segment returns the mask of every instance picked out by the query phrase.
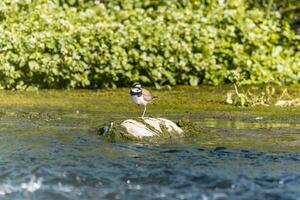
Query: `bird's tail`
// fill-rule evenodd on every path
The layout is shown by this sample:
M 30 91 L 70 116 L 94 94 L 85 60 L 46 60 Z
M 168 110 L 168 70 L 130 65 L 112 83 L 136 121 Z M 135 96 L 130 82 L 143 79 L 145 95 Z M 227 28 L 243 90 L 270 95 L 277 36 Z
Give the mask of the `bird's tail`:
M 152 100 L 154 100 L 158 98 L 158 96 L 154 96 L 153 95 Z

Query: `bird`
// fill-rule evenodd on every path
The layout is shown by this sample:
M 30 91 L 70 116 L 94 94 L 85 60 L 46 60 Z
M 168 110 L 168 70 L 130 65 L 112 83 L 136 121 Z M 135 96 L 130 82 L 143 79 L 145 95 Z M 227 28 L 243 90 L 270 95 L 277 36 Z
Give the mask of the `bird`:
M 142 115 L 141 118 L 145 118 L 144 117 L 146 111 L 146 108 L 147 104 L 158 98 L 157 96 L 153 96 L 148 90 L 142 88 L 141 84 L 139 83 L 134 83 L 131 87 L 130 92 L 131 100 L 132 98 L 133 102 L 139 105 L 144 105 L 144 110 Z

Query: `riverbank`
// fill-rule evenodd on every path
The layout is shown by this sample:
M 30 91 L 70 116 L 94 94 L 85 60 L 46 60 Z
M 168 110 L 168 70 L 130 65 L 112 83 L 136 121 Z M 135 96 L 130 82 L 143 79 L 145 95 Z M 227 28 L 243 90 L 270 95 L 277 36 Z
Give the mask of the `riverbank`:
M 156 117 L 164 117 L 176 121 L 182 120 L 189 121 L 194 125 L 199 132 L 188 138 L 176 142 L 208 147 L 217 147 L 222 146 L 230 148 L 247 149 L 255 149 L 271 151 L 296 151 L 300 150 L 300 107 L 278 107 L 272 106 L 238 107 L 231 105 L 225 103 L 227 92 L 234 88 L 231 86 L 214 87 L 210 86 L 202 86 L 200 87 L 177 87 L 170 90 L 155 90 L 150 88 L 153 94 L 159 96 L 159 99 L 148 107 L 146 115 Z M 13 91 L 1 91 L 0 98 L 0 110 L 2 123 L 9 123 L 11 132 L 15 130 L 14 123 L 22 123 L 25 119 L 29 124 L 26 126 L 32 126 L 29 131 L 35 130 L 34 126 L 38 125 L 40 129 L 44 127 L 56 128 L 67 131 L 68 127 L 74 129 L 87 130 L 89 133 L 101 125 L 110 121 L 117 121 L 140 116 L 144 108 L 137 106 L 130 101 L 128 89 L 117 89 L 115 90 L 43 90 L 35 92 Z M 294 97 L 297 97 L 300 86 L 293 86 L 288 88 L 289 94 Z M 282 88 L 277 88 L 275 96 L 279 98 L 284 87 Z

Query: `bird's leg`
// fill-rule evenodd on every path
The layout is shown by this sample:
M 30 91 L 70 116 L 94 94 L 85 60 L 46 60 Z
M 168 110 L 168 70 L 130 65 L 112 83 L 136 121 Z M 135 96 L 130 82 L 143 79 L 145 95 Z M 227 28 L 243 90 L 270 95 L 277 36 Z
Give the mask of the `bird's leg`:
M 144 110 L 144 111 L 142 115 L 142 118 L 144 118 L 144 115 L 146 111 L 146 104 Z

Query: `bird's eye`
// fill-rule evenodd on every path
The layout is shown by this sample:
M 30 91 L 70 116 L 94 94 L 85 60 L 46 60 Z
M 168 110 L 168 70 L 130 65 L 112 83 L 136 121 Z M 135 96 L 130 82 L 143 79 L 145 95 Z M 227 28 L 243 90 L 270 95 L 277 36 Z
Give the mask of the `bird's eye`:
M 132 88 L 132 92 L 137 93 L 141 91 L 141 89 L 139 88 Z

